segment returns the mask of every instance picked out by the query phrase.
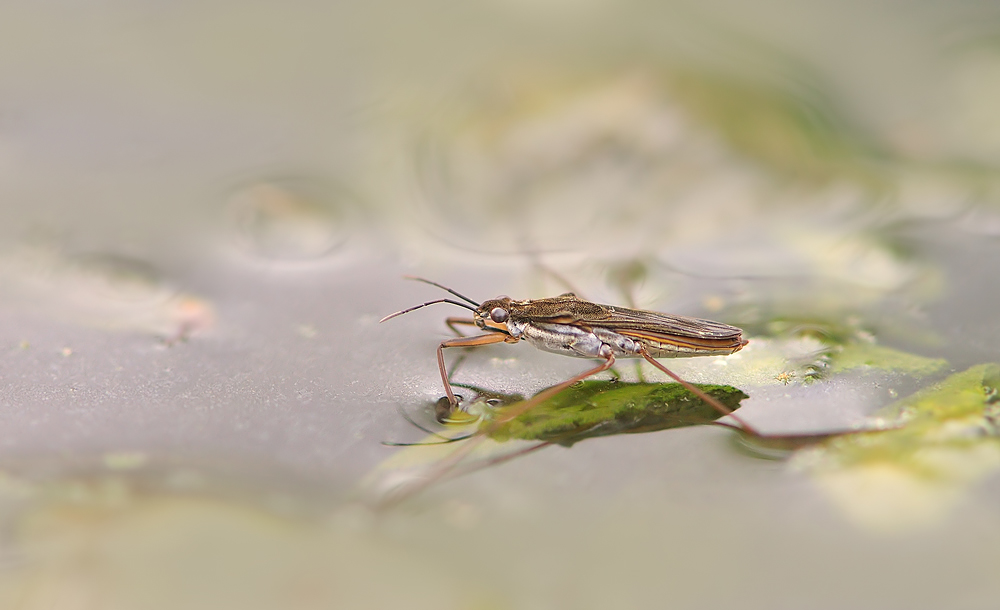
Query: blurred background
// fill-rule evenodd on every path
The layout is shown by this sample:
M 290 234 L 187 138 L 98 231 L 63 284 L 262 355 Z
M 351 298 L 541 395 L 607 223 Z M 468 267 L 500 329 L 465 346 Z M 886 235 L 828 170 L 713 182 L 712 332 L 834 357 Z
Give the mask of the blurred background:
M 993 608 L 1000 593 L 1000 441 L 1000 315 L 1000 6 L 978 2 L 488 0 L 481 2 L 96 2 L 5 2 L 0 11 L 0 599 L 4 608 L 696 608 Z M 656 433 L 613 426 L 663 374 L 625 362 L 617 387 L 642 394 L 619 399 L 571 447 L 549 446 L 435 485 L 388 507 L 383 500 L 432 471 L 452 447 L 389 447 L 383 441 L 420 442 L 431 428 L 441 387 L 433 350 L 450 334 L 442 319 L 462 313 L 442 304 L 379 325 L 385 314 L 446 295 L 402 276 L 426 276 L 474 298 L 537 298 L 574 290 L 595 301 L 715 319 L 744 328 L 751 344 L 735 355 L 664 362 L 692 382 L 728 386 L 746 420 L 771 435 L 882 427 L 886 433 L 852 433 L 796 451 L 772 451 L 721 427 L 665 424 Z M 506 403 L 558 383 L 591 365 L 516 344 L 447 355 L 460 393 Z M 528 441 L 494 439 L 470 465 L 535 446 Z

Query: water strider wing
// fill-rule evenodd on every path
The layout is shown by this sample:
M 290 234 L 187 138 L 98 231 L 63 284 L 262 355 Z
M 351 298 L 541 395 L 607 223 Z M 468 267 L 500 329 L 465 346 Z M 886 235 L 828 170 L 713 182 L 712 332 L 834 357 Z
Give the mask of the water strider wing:
M 686 316 L 597 304 L 582 300 L 572 295 L 562 295 L 558 297 L 511 303 L 514 315 L 521 319 L 552 324 L 565 324 L 590 329 L 598 327 L 639 339 L 653 346 L 678 346 L 685 352 L 706 350 L 711 353 L 732 352 L 746 344 L 741 329 L 719 322 Z
M 609 307 L 608 320 L 597 324 L 620 334 L 642 341 L 651 351 L 663 354 L 692 355 L 728 354 L 739 350 L 748 342 L 742 338 L 742 329 L 722 323 L 698 318 L 655 312 Z
M 739 338 L 742 334 L 742 329 L 715 321 L 685 316 L 647 311 L 605 306 L 607 311 L 606 319 L 595 323 L 617 332 L 636 331 L 705 339 L 728 339 Z

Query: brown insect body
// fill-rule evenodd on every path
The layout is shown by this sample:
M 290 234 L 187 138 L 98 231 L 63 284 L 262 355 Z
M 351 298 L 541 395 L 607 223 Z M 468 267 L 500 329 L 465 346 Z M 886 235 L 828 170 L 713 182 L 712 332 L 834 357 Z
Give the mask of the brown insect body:
M 571 292 L 556 297 L 517 301 L 505 296 L 483 302 L 474 313 L 474 322 L 483 330 L 506 333 L 514 340 L 525 339 L 540 349 L 577 357 L 604 357 L 600 350 L 600 345 L 608 345 L 618 357 L 642 357 L 640 346 L 653 358 L 726 355 L 736 352 L 747 344 L 739 328 L 713 321 L 683 316 L 604 305 L 582 300 Z
M 682 379 L 658 362 L 655 358 L 684 357 L 733 354 L 747 344 L 741 329 L 717 322 L 682 316 L 597 304 L 581 299 L 571 292 L 556 297 L 518 301 L 504 296 L 478 303 L 446 286 L 421 278 L 409 278 L 438 287 L 462 299 L 465 303 L 446 298 L 434 300 L 387 315 L 381 322 L 436 303 L 447 303 L 465 308 L 474 313 L 472 318 L 449 318 L 445 321 L 454 331 L 457 324 L 477 326 L 486 333 L 476 336 L 462 336 L 440 342 L 437 351 L 438 367 L 448 400 L 453 409 L 459 405 L 450 383 L 443 353 L 446 348 L 483 346 L 502 342 L 513 343 L 525 340 L 541 350 L 576 357 L 602 359 L 601 364 L 538 394 L 506 413 L 503 419 L 511 419 L 572 384 L 611 368 L 617 358 L 642 358 L 674 379 L 722 414 L 732 415 L 728 408 Z M 755 433 L 752 427 L 733 415 L 746 432 Z

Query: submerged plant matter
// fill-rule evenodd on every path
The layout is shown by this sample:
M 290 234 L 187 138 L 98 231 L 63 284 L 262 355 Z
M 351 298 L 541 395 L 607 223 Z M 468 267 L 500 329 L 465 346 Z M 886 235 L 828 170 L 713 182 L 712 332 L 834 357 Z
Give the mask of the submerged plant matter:
M 896 427 L 882 431 L 851 434 L 832 439 L 796 454 L 791 463 L 796 468 L 809 473 L 844 512 L 861 523 L 880 529 L 898 530 L 935 521 L 959 501 L 968 486 L 1000 468 L 1000 365 L 992 363 L 972 367 L 885 408 L 875 417 Z

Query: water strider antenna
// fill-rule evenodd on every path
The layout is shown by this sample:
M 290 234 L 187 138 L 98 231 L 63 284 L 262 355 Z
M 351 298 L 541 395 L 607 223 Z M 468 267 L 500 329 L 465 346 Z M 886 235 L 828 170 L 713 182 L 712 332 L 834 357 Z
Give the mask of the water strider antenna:
M 478 308 L 482 305 L 463 295 L 452 289 L 438 283 L 424 278 L 413 276 L 403 276 L 404 278 L 429 284 L 444 290 L 464 300 Z
M 462 307 L 470 310 L 476 313 L 477 309 L 466 304 L 449 299 L 440 299 L 431 301 L 387 315 L 379 321 L 381 323 L 393 318 L 433 304 L 442 303 L 448 303 Z

